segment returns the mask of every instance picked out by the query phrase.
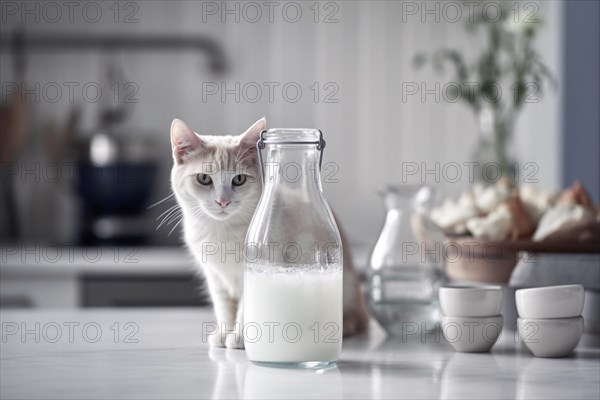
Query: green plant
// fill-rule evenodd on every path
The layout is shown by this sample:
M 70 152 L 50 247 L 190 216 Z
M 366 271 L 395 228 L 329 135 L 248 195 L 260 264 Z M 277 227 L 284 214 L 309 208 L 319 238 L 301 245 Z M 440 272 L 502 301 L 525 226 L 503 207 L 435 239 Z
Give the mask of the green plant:
M 512 125 L 518 113 L 526 103 L 538 101 L 538 97 L 543 94 L 547 85 L 556 86 L 556 81 L 549 69 L 543 62 L 541 55 L 535 50 L 534 41 L 536 31 L 541 24 L 541 20 L 532 18 L 518 20 L 517 16 L 508 9 L 509 5 L 505 5 L 500 18 L 492 23 L 481 15 L 465 25 L 472 38 L 475 46 L 482 36 L 486 43 L 473 61 L 468 62 L 461 51 L 454 49 L 442 48 L 429 55 L 423 52 L 417 54 L 413 60 L 416 67 L 422 67 L 429 62 L 438 72 L 442 72 L 447 65 L 453 66 L 454 84 L 448 86 L 447 96 L 465 102 L 480 117 L 483 110 L 492 114 L 492 145 L 496 160 L 500 164 L 503 171 L 508 171 L 510 167 L 510 159 L 507 153 L 507 144 L 512 133 Z
M 477 37 L 483 30 L 487 43 L 473 62 L 467 63 L 462 53 L 458 50 L 443 48 L 436 51 L 430 56 L 425 53 L 418 53 L 413 60 L 416 66 L 421 67 L 429 61 L 441 73 L 447 63 L 454 67 L 456 81 L 463 89 L 468 86 L 472 88 L 475 82 L 474 90 L 469 90 L 459 97 L 476 111 L 480 110 L 482 106 L 489 104 L 495 108 L 517 111 L 527 102 L 527 96 L 533 90 L 542 95 L 546 81 L 556 86 L 555 78 L 542 60 L 541 55 L 534 49 L 533 42 L 537 29 L 541 24 L 541 20 L 515 21 L 512 13 L 505 9 L 498 21 L 491 22 L 481 16 L 465 25 L 473 37 Z M 501 82 L 511 82 L 512 101 L 505 102 L 506 97 L 497 95 L 496 89 Z M 460 90 L 454 86 L 451 90 Z

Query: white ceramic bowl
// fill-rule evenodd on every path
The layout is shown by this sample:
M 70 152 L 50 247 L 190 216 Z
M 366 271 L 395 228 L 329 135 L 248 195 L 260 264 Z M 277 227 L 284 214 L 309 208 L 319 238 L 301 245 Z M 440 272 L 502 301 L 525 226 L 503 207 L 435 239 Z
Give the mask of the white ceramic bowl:
M 520 318 L 535 319 L 563 318 L 573 318 L 581 315 L 584 303 L 584 289 L 582 285 L 563 285 L 559 286 L 551 286 L 516 290 L 516 301 L 518 313 Z
M 445 338 L 457 352 L 486 352 L 490 350 L 499 338 L 502 330 L 502 315 L 488 317 L 454 317 L 444 316 L 442 319 L 442 332 Z
M 578 343 L 583 333 L 584 323 L 582 316 L 573 318 L 539 319 L 530 319 L 518 318 L 518 324 L 519 336 L 525 345 L 535 356 L 542 357 L 564 357 L 570 355 Z
M 439 288 L 439 299 L 442 312 L 445 316 L 460 317 L 486 317 L 499 315 L 502 307 L 502 288 L 499 286 L 449 286 Z

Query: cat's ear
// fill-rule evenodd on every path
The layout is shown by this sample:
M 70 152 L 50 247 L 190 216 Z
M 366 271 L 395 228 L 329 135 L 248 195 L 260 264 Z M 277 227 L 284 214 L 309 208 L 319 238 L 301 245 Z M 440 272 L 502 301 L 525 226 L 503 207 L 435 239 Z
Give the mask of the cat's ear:
M 202 141 L 195 132 L 193 132 L 181 119 L 174 119 L 171 125 L 170 132 L 173 155 L 174 161 L 178 164 L 182 164 L 185 156 L 198 149 L 202 146 Z
M 254 123 L 242 136 L 241 144 L 244 146 L 251 146 L 255 147 L 257 142 L 260 138 L 260 133 L 266 129 L 266 117 L 263 117 Z
M 266 129 L 266 118 L 264 117 L 253 124 L 247 131 L 242 134 L 236 157 L 236 162 L 247 161 L 245 162 L 258 161 L 258 155 L 256 147 L 257 143 L 260 138 L 261 132 Z

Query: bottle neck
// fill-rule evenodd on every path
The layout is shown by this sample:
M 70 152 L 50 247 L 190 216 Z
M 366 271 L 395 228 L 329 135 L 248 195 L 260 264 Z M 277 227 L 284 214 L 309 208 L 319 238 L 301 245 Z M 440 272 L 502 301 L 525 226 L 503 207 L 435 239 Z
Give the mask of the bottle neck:
M 295 191 L 305 191 L 309 192 L 317 191 L 321 192 L 320 167 L 320 152 L 315 144 L 267 144 L 265 147 L 265 158 L 263 166 L 265 188 L 279 186 L 283 186 Z

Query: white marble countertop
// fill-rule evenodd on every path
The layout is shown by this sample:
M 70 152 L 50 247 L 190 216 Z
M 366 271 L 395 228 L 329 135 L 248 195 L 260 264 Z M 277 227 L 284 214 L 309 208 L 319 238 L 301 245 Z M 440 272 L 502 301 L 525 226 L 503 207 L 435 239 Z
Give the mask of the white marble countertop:
M 585 336 L 572 358 L 562 359 L 541 359 L 532 357 L 519 343 L 515 344 L 512 332 L 507 331 L 490 354 L 456 354 L 443 339 L 438 343 L 433 335 L 426 337 L 424 342 L 418 337 L 388 339 L 376 325 L 368 337 L 357 337 L 344 340 L 342 356 L 337 367 L 321 371 L 310 371 L 268 368 L 251 365 L 241 350 L 209 349 L 202 339 L 202 322 L 212 320 L 209 309 L 89 309 L 85 310 L 5 311 L 0 312 L 2 324 L 0 397 L 4 399 L 21 398 L 75 398 L 79 399 L 138 398 L 346 398 L 561 398 L 600 398 L 600 350 L 597 337 Z

